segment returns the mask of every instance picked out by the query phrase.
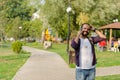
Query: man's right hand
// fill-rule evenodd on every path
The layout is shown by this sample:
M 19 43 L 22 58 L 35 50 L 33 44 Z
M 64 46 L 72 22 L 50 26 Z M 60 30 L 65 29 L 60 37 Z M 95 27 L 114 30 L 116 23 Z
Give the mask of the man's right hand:
M 82 31 L 78 31 L 77 35 L 78 39 L 81 35 L 82 33 Z

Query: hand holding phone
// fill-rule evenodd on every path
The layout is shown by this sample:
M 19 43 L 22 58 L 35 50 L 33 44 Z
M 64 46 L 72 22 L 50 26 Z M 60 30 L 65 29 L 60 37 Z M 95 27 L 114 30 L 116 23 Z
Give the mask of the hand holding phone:
M 82 27 L 80 27 L 80 31 L 82 31 Z
M 96 28 L 92 26 L 91 30 L 95 32 Z

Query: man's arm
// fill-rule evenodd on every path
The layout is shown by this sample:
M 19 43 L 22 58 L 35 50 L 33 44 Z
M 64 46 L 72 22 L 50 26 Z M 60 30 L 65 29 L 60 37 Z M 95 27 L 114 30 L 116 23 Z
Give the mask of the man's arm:
M 103 40 L 106 40 L 106 36 L 98 30 L 93 27 L 92 26 L 92 31 L 93 31 L 99 36 L 97 37 L 93 37 L 93 41 L 94 43 L 95 44 Z
M 71 44 L 72 48 L 77 49 L 79 48 L 79 40 L 81 36 L 82 31 L 78 31 L 78 32 L 77 36 L 73 39 Z
M 92 26 L 91 25 L 91 30 L 95 32 L 100 38 L 102 38 L 106 39 L 106 36 L 102 33 Z
M 78 44 L 79 39 L 81 34 L 81 31 L 78 31 L 78 33 L 75 39 L 73 40 Z
M 106 40 L 106 36 L 104 34 L 97 30 L 95 30 L 95 33 L 98 34 L 99 37 L 101 38 L 105 38 Z

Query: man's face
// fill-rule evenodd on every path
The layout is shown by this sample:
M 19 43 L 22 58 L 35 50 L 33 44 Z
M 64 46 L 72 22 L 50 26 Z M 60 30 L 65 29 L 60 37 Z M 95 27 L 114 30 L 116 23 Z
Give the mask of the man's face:
M 89 34 L 90 30 L 90 26 L 86 24 L 84 24 L 82 28 L 82 34 L 83 36 L 87 36 Z

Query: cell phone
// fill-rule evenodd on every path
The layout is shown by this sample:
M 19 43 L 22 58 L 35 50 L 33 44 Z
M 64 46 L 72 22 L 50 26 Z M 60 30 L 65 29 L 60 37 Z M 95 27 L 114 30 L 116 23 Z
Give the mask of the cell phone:
M 82 31 L 82 28 L 80 26 L 80 31 Z

